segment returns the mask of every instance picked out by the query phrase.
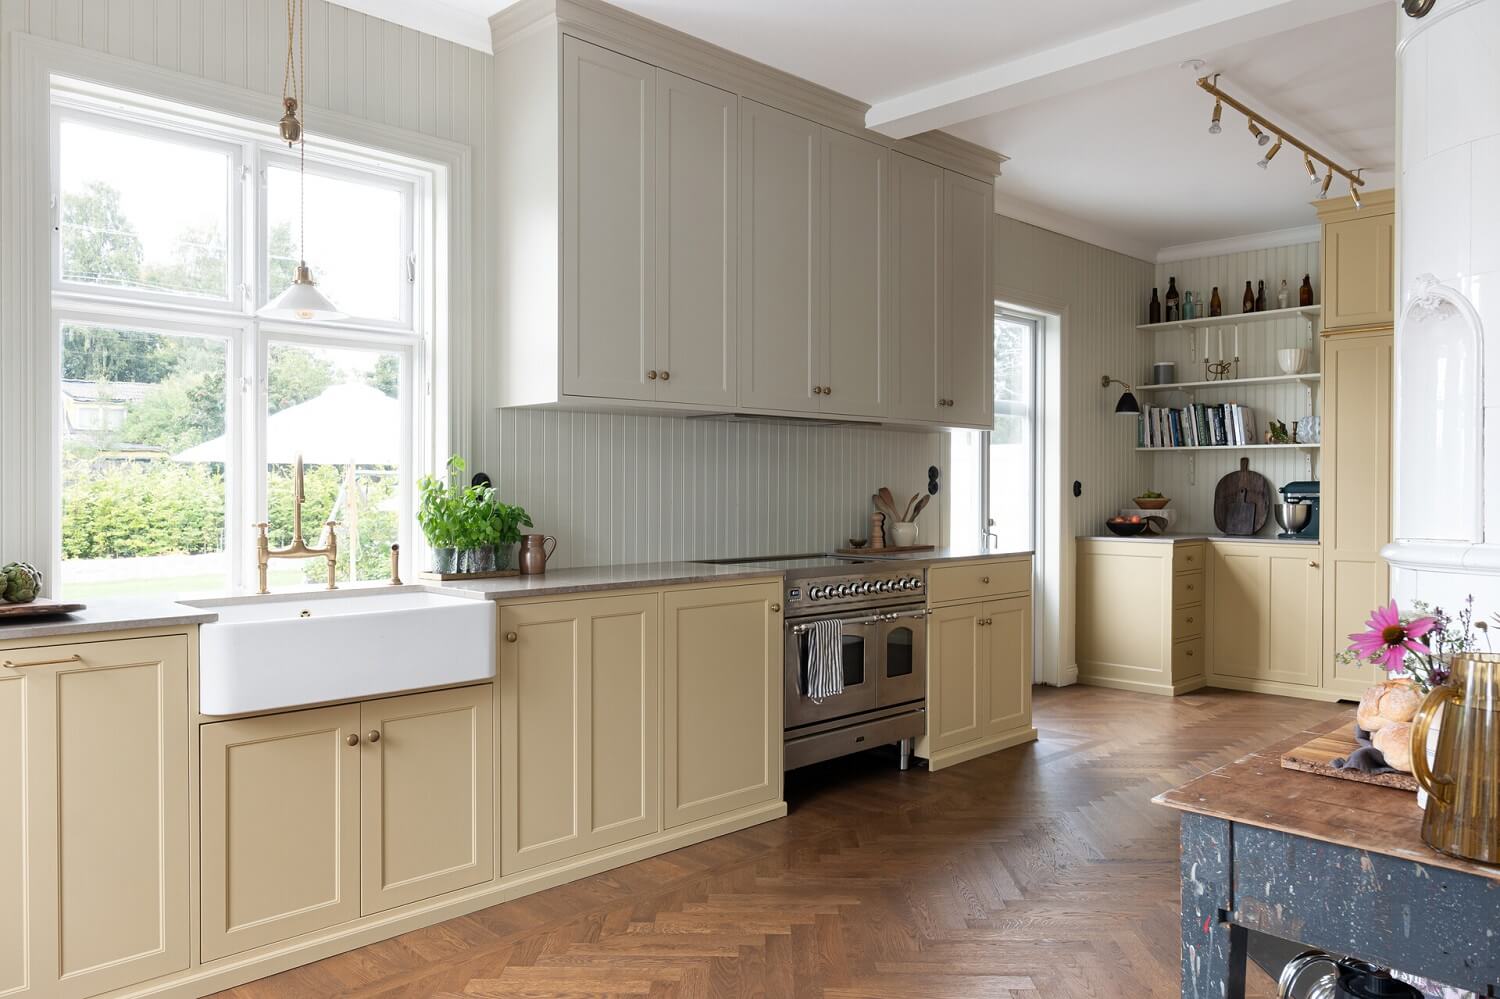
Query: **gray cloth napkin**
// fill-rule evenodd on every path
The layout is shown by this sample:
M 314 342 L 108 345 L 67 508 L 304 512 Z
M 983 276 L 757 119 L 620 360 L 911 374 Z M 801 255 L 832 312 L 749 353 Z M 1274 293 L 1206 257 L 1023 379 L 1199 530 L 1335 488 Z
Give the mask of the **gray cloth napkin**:
M 1371 774 L 1382 774 L 1398 772 L 1394 768 L 1387 765 L 1382 753 L 1373 747 L 1371 734 L 1356 723 L 1353 725 L 1355 740 L 1359 747 L 1346 758 L 1336 758 L 1330 762 L 1335 769 L 1352 769 Z

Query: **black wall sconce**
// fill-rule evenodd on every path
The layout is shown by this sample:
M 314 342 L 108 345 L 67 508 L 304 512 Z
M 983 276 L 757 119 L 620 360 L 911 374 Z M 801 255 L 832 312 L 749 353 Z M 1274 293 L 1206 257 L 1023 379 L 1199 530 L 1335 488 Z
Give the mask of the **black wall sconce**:
M 1136 416 L 1142 412 L 1132 386 L 1122 380 L 1105 375 L 1104 374 L 1101 378 L 1101 388 L 1107 388 L 1112 384 L 1117 384 L 1123 387 L 1124 391 L 1117 402 L 1114 411 L 1116 415 Z

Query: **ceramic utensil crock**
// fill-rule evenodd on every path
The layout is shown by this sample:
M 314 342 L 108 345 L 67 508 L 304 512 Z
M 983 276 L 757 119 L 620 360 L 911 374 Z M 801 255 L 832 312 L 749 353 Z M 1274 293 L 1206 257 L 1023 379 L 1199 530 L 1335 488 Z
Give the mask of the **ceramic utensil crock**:
M 1430 796 L 1423 819 L 1422 837 L 1431 846 L 1448 854 L 1488 863 L 1500 863 L 1500 654 L 1464 653 L 1452 659 L 1450 684 L 1433 688 L 1412 720 L 1413 772 L 1419 784 Z M 1434 763 L 1429 767 L 1425 751 L 1427 735 L 1440 706 L 1443 710 Z

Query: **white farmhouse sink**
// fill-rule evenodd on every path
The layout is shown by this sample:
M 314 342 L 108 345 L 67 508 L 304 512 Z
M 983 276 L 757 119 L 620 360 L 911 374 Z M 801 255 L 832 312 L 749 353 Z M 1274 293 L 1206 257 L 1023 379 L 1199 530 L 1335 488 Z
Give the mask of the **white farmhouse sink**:
M 204 600 L 193 605 L 218 612 L 218 621 L 200 627 L 200 711 L 207 715 L 223 715 L 369 697 L 413 689 L 482 680 L 495 676 L 495 608 L 491 601 L 418 592 L 376 591 L 348 595 Z

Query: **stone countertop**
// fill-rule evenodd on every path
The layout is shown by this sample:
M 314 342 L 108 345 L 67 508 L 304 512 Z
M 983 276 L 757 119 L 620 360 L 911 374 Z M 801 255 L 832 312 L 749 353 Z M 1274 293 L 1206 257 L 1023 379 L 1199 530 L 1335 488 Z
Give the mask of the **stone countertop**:
M 0 624 L 0 643 L 15 640 L 46 639 L 93 633 L 166 627 L 207 623 L 217 619 L 216 613 L 165 599 L 137 598 L 105 598 L 89 602 L 85 609 L 66 615 L 35 618 Z
M 492 579 L 435 581 L 416 579 L 412 581 L 431 592 L 495 600 L 631 588 L 720 582 L 782 575 L 781 571 L 764 563 L 748 563 L 728 565 L 682 561 L 552 569 L 540 575 L 503 577 Z
M 1112 534 L 1099 534 L 1095 535 L 1080 535 L 1076 540 L 1166 544 L 1207 542 L 1232 544 L 1243 543 L 1300 546 L 1316 546 L 1321 543 L 1320 539 L 1284 539 L 1273 536 L 1258 535 L 1252 536 L 1230 536 L 1215 534 L 1193 534 L 1141 535 L 1130 537 L 1124 537 Z
M 867 558 L 873 561 L 896 561 L 907 563 L 933 564 L 943 562 L 959 562 L 1035 555 L 1033 550 L 1003 550 L 969 546 L 938 547 L 934 550 L 903 553 L 885 553 L 880 550 L 869 551 L 862 555 L 850 556 L 858 558 Z

